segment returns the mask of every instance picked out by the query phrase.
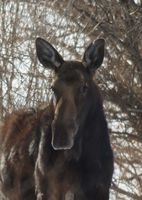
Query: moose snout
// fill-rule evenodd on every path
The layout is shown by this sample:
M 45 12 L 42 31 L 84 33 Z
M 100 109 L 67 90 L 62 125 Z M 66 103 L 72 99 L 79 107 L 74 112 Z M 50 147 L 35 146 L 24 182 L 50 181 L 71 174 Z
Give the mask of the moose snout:
M 76 124 L 75 120 L 70 120 L 65 123 L 61 122 L 58 122 L 54 121 L 52 125 L 52 147 L 56 150 L 60 150 L 71 149 L 73 147 L 74 143 L 74 138 L 77 132 L 78 127 L 77 126 L 77 122 Z
M 70 120 L 66 125 L 66 129 L 69 131 L 73 131 L 74 132 L 76 130 L 77 124 L 75 120 Z

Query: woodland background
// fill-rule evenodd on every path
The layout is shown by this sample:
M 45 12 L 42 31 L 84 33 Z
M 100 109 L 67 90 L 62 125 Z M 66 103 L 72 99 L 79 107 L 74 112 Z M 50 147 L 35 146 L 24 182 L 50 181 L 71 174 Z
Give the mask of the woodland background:
M 114 152 L 115 162 L 115 171 L 111 191 L 111 200 L 142 200 L 142 1 L 140 0 L 60 0 L 62 1 L 54 0 L 1 0 L 0 3 L 0 120 L 2 121 L 6 113 L 11 111 L 20 107 L 35 107 L 44 102 L 48 101 L 50 91 L 51 73 L 47 70 L 41 67 L 36 57 L 35 50 L 35 39 L 39 36 L 45 38 L 58 49 L 65 59 L 81 59 L 85 49 L 91 41 L 101 37 L 106 40 L 105 60 L 101 68 L 96 72 L 96 80 L 101 90 L 104 101 L 104 107 L 109 125 L 111 141 Z

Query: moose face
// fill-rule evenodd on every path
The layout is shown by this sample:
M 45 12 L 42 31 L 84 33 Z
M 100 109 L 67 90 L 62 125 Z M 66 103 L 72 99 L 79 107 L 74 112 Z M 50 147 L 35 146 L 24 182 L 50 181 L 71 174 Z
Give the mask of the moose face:
M 55 78 L 53 82 L 52 87 L 54 98 L 54 119 L 52 123 L 52 147 L 56 150 L 61 150 L 70 149 L 73 147 L 75 139 L 80 128 L 84 124 L 91 105 L 91 90 L 93 89 L 92 84 L 93 86 L 92 72 L 100 66 L 103 60 L 104 54 L 104 40 L 102 39 L 97 40 L 89 45 L 85 52 L 82 62 L 74 61 L 64 61 L 60 54 L 55 50 L 53 46 L 46 41 L 38 37 L 36 41 L 36 46 L 37 54 L 39 61 L 46 67 L 54 70 L 55 74 Z
M 87 113 L 87 109 L 86 108 L 88 104 L 87 104 L 90 86 L 89 77 L 87 73 L 86 75 L 86 71 L 82 63 L 76 62 L 65 62 L 62 66 L 60 70 L 56 73 L 56 77 L 54 83 L 53 81 L 52 89 L 54 94 L 55 104 L 54 102 L 55 107 L 54 120 L 52 124 L 52 146 L 56 149 L 69 149 L 73 146 L 75 137 L 81 124 Z

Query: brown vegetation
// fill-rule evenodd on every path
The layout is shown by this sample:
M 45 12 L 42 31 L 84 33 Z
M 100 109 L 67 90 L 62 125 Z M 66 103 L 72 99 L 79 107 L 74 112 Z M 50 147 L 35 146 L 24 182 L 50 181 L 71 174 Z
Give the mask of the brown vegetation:
M 47 71 L 37 67 L 37 62 L 34 50 L 34 41 L 37 36 L 43 37 L 51 42 L 61 50 L 65 58 L 69 59 L 70 55 L 74 58 L 80 59 L 83 49 L 87 46 L 89 42 L 99 37 L 105 38 L 107 46 L 105 57 L 104 68 L 99 70 L 96 77 L 97 81 L 101 88 L 105 102 L 105 108 L 108 121 L 110 125 L 111 140 L 113 145 L 115 160 L 115 173 L 112 186 L 112 199 L 123 199 L 140 200 L 142 197 L 142 170 L 141 168 L 142 162 L 141 158 L 142 154 L 142 63 L 142 1 L 127 0 L 109 1 L 100 0 L 94 1 L 87 0 L 49 1 L 23 1 L 17 0 L 9 1 L 7 0 L 0 3 L 0 16 L 1 20 L 0 29 L 1 37 L 0 41 L 2 50 L 0 56 L 0 105 L 1 121 L 5 115 L 5 113 L 22 106 L 35 106 L 40 103 L 47 100 L 50 93 L 49 89 L 50 85 L 50 75 Z

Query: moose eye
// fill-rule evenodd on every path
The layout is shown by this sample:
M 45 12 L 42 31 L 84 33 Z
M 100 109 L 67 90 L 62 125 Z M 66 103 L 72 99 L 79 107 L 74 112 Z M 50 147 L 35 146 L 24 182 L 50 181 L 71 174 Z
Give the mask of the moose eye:
M 84 84 L 80 87 L 80 93 L 83 95 L 87 93 L 88 89 L 88 84 L 86 83 Z
M 52 93 L 56 99 L 59 97 L 59 92 L 55 86 L 51 86 L 50 88 L 52 92 Z
M 50 86 L 52 87 L 50 88 L 53 93 L 56 93 L 56 88 L 54 86 Z

